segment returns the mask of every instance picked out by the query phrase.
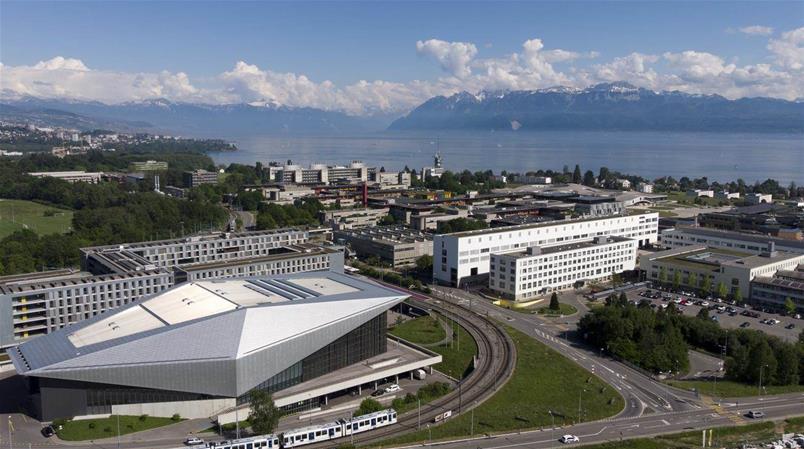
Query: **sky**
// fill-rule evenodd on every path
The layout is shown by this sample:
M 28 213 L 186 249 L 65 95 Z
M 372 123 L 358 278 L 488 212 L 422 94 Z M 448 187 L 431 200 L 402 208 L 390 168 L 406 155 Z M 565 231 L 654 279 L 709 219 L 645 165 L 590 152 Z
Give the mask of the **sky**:
M 25 95 L 116 103 L 162 98 L 177 102 L 279 104 L 337 110 L 356 115 L 405 112 L 433 96 L 463 91 L 537 89 L 558 86 L 581 88 L 603 82 L 623 81 L 654 90 L 673 90 L 738 98 L 748 96 L 767 96 L 792 100 L 804 97 L 804 2 L 597 1 L 593 2 L 321 2 L 174 2 L 152 1 L 124 2 L 19 2 L 0 0 L 0 97 L 13 98 Z

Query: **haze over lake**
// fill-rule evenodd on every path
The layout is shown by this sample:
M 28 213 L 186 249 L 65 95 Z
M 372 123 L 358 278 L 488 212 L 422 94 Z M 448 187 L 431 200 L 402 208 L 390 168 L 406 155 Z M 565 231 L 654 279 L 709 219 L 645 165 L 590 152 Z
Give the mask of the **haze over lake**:
M 432 164 L 433 153 L 438 149 L 443 156 L 445 168 L 455 171 L 464 169 L 521 172 L 542 169 L 560 170 L 566 165 L 580 164 L 582 171 L 590 169 L 596 173 L 601 166 L 652 179 L 667 175 L 677 178 L 684 176 L 694 178 L 706 176 L 711 181 L 731 181 L 741 177 L 748 183 L 772 178 L 786 184 L 790 182 L 804 183 L 804 137 L 800 134 L 738 134 L 728 133 L 551 131 L 545 132 L 512 133 L 442 132 L 438 133 L 388 132 L 355 136 L 272 136 L 226 137 L 238 145 L 238 152 L 211 154 L 216 163 L 247 163 L 291 160 L 304 166 L 314 162 L 343 164 L 359 159 L 371 166 L 384 167 L 389 170 L 400 170 L 406 165 L 418 169 Z

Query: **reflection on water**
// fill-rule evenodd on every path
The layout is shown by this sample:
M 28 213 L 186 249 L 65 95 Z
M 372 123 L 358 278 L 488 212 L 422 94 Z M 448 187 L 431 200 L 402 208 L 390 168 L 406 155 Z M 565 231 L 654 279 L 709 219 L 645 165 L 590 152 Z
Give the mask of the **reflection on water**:
M 541 169 L 561 170 L 566 165 L 580 164 L 582 170 L 590 169 L 596 172 L 601 166 L 650 178 L 668 175 L 678 178 L 685 176 L 692 178 L 706 176 L 711 180 L 726 181 L 742 178 L 748 183 L 773 178 L 783 183 L 804 182 L 804 137 L 800 134 L 740 134 L 661 132 L 599 132 L 553 131 L 554 132 L 500 133 L 453 132 L 433 134 L 413 133 L 382 133 L 359 136 L 296 136 L 227 137 L 238 144 L 239 152 L 210 154 L 216 162 L 226 164 L 233 162 L 246 163 L 292 160 L 305 165 L 315 162 L 344 164 L 352 160 L 361 160 L 369 164 L 394 170 L 407 166 L 418 168 L 432 164 L 433 153 L 438 149 L 444 157 L 444 167 L 454 170 L 462 169 L 518 172 Z

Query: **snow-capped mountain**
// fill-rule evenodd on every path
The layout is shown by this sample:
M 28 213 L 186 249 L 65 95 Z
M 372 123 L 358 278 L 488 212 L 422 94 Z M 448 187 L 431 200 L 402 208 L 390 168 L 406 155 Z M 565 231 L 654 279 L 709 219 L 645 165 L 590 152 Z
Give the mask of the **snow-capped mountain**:
M 461 92 L 448 97 L 440 96 L 432 98 L 390 125 L 391 130 L 491 129 L 546 130 L 554 129 L 603 130 L 673 130 L 708 131 L 804 132 L 804 104 L 771 98 L 746 98 L 730 100 L 718 95 L 702 95 L 679 92 L 657 92 L 621 82 L 594 85 L 584 89 L 561 87 L 524 91 L 483 91 L 476 94 Z

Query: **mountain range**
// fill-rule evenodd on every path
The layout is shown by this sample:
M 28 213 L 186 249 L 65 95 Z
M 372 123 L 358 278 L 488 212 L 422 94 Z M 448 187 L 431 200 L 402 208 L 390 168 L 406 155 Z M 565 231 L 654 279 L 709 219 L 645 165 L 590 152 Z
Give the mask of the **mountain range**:
M 558 87 L 538 90 L 462 92 L 449 96 L 434 96 L 401 118 L 394 115 L 352 116 L 342 112 L 303 107 L 289 107 L 270 100 L 238 104 L 219 105 L 182 103 L 159 99 L 109 105 L 100 102 L 41 98 L 0 94 L 0 118 L 28 121 L 45 126 L 157 133 L 177 133 L 190 136 L 226 138 L 266 134 L 309 134 L 344 135 L 383 131 L 497 130 L 531 131 L 548 130 L 625 130 L 756 132 L 804 132 L 804 102 L 767 98 L 745 98 L 732 100 L 716 95 L 697 95 L 674 91 L 656 92 L 621 82 L 595 85 L 585 89 Z
M 284 106 L 272 101 L 222 105 L 182 103 L 159 99 L 109 105 L 97 102 L 38 98 L 27 96 L 3 100 L 0 104 L 0 117 L 20 117 L 26 114 L 39 119 L 49 116 L 58 121 L 52 125 L 65 126 L 72 121 L 71 127 L 86 129 L 101 127 L 121 131 L 140 131 L 152 133 L 177 133 L 201 137 L 241 136 L 284 133 L 341 134 L 366 132 L 384 129 L 393 118 L 380 116 L 368 117 L 354 117 L 341 112 L 309 108 L 299 108 Z
M 717 95 L 697 95 L 674 91 L 655 92 L 622 82 L 597 85 L 582 89 L 560 87 L 548 89 L 521 91 L 483 91 L 477 94 L 461 92 L 448 97 L 440 96 L 432 98 L 390 125 L 391 130 L 626 130 L 762 132 L 804 132 L 804 103 L 768 98 L 745 98 L 733 100 Z

